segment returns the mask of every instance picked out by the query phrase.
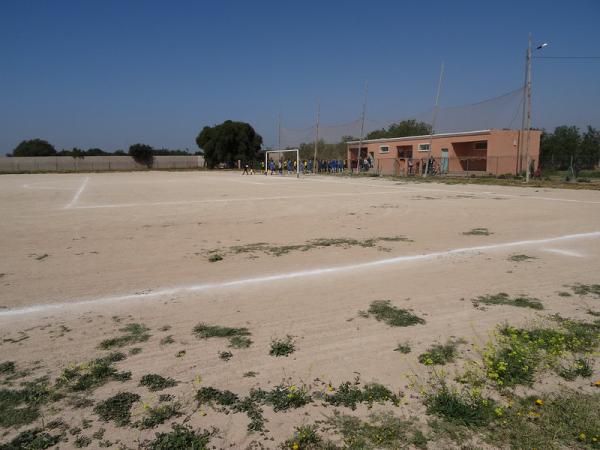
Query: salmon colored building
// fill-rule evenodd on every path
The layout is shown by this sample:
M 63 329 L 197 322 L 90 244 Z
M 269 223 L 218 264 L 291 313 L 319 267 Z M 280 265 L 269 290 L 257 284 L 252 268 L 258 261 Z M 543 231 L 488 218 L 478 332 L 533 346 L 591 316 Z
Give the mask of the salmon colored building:
M 382 175 L 408 176 L 423 173 L 427 170 L 432 174 L 454 175 L 487 174 L 499 175 L 504 174 L 515 174 L 526 169 L 527 163 L 526 149 L 527 145 L 527 133 L 519 130 L 501 130 L 491 129 L 487 130 L 394 138 L 371 139 L 362 141 L 360 159 L 363 165 L 366 157 L 371 169 Z M 531 130 L 529 137 L 529 156 L 531 167 L 538 168 L 541 131 Z M 356 169 L 359 141 L 349 141 L 348 146 L 348 158 L 351 169 Z

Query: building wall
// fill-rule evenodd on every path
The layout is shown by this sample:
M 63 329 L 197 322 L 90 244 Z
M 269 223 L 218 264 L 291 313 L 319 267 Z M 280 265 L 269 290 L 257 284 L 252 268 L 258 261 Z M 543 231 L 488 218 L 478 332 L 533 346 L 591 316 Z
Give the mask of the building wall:
M 448 149 L 448 173 L 477 172 L 495 174 L 516 173 L 518 166 L 519 130 L 491 130 L 478 133 L 433 136 L 431 151 L 418 151 L 419 144 L 430 144 L 430 136 L 424 136 L 413 138 L 403 138 L 363 141 L 361 155 L 372 154 L 374 158 L 374 164 L 383 175 L 402 175 L 406 173 L 408 164 L 408 158 L 398 158 L 397 146 L 412 146 L 412 155 L 413 171 L 417 170 L 430 156 L 434 157 L 439 165 L 442 155 L 442 149 Z M 530 137 L 530 160 L 534 161 L 536 167 L 539 160 L 540 131 L 532 130 Z M 356 161 L 357 146 L 356 142 L 348 144 L 348 159 Z M 487 141 L 487 150 L 474 149 L 474 142 Z M 526 164 L 526 154 L 521 154 L 521 166 L 524 171 Z M 381 146 L 389 147 L 389 153 L 381 153 Z
M 138 164 L 129 156 L 88 156 L 84 158 L 74 158 L 70 156 L 49 156 L 45 157 L 0 157 L 0 172 L 54 172 L 77 171 L 90 171 L 147 170 L 147 166 Z M 194 155 L 162 155 L 154 157 L 153 169 L 187 169 L 200 168 L 204 166 L 204 157 Z

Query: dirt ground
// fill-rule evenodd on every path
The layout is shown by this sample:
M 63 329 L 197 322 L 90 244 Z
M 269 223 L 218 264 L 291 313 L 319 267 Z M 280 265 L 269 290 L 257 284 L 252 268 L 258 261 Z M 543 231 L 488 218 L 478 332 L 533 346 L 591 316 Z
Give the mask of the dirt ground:
M 265 436 L 246 432 L 247 415 L 218 413 L 209 407 L 194 411 L 194 394 L 199 386 L 211 386 L 244 395 L 253 387 L 271 388 L 285 380 L 324 389 L 316 379 L 335 385 L 356 378 L 381 383 L 405 394 L 407 400 L 397 407 L 386 406 L 400 416 L 424 415 L 424 407 L 410 396 L 409 377 L 426 377 L 428 368 L 418 363 L 417 356 L 434 342 L 445 342 L 450 336 L 467 340 L 460 350 L 466 358 L 485 342 L 496 325 L 508 321 L 516 326 L 543 314 L 532 309 L 496 306 L 481 310 L 473 307 L 471 298 L 499 292 L 532 295 L 543 302 L 546 313 L 584 319 L 594 300 L 583 297 L 557 295 L 567 284 L 600 282 L 600 191 L 576 191 L 490 186 L 399 183 L 375 178 L 243 176 L 237 173 L 193 172 L 148 172 L 138 173 L 0 175 L 0 361 L 15 361 L 17 367 L 37 367 L 30 377 L 46 375 L 54 381 L 68 364 L 85 362 L 107 353 L 97 347 L 102 340 L 120 335 L 125 323 L 140 323 L 149 328 L 150 340 L 132 346 L 143 350 L 116 365 L 133 373 L 129 382 L 108 382 L 89 395 L 97 402 L 123 390 L 138 393 L 143 399 L 133 410 L 134 418 L 144 414 L 143 404 L 155 402 L 157 395 L 137 385 L 143 374 L 154 373 L 174 378 L 180 384 L 165 391 L 175 395 L 190 411 L 189 425 L 204 428 L 217 427 L 221 431 L 216 445 L 243 448 L 258 440 L 268 449 L 290 437 L 295 426 L 315 422 L 333 411 L 318 403 L 280 414 L 265 408 L 269 431 Z M 106 427 L 106 437 L 133 448 L 159 431 L 168 431 L 170 422 L 145 431 L 103 423 L 89 408 L 45 411 L 46 422 L 60 416 L 73 427 L 86 418 L 93 422 L 84 435 Z M 426 319 L 425 325 L 395 328 L 359 315 L 373 300 L 387 300 Z M 226 339 L 198 339 L 191 331 L 198 322 L 249 329 L 253 343 L 248 349 L 228 349 Z M 293 335 L 298 349 L 288 357 L 269 356 L 271 340 Z M 392 351 L 402 340 L 411 342 L 412 353 L 405 355 Z M 0 430 L 0 443 L 23 430 Z M 539 384 L 538 389 L 554 390 L 557 384 L 549 379 Z M 509 258 L 518 253 L 536 258 L 517 263 Z M 473 228 L 487 228 L 489 235 L 467 234 Z M 232 360 L 222 361 L 217 352 L 232 351 Z M 174 344 L 160 344 L 160 340 L 171 334 Z M 258 250 L 248 251 L 251 244 L 264 243 Z M 587 390 L 585 381 L 569 384 Z M 351 413 L 366 417 L 366 407 Z M 72 448 L 73 438 L 59 448 Z M 257 372 L 256 377 L 243 377 L 247 371 Z M 211 263 L 214 254 L 223 259 Z

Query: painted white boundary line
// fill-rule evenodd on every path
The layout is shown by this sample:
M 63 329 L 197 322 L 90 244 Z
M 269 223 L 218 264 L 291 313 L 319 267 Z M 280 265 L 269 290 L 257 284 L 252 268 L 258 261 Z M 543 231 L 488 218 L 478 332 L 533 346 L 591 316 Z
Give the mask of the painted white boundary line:
M 372 191 L 370 192 L 364 192 L 354 193 L 344 192 L 340 193 L 320 194 L 297 195 L 279 196 L 252 197 L 240 198 L 228 198 L 216 199 L 194 200 L 170 201 L 160 202 L 138 203 L 111 204 L 89 205 L 77 206 L 70 209 L 87 209 L 110 208 L 118 208 L 144 206 L 177 205 L 214 203 L 233 202 L 246 202 L 272 200 L 302 199 L 307 198 L 318 198 L 329 197 L 370 195 L 393 194 L 397 192 L 391 191 Z
M 366 269 L 397 264 L 426 260 L 460 254 L 491 251 L 501 249 L 525 246 L 537 246 L 545 244 L 579 239 L 600 238 L 600 231 L 567 235 L 543 239 L 517 241 L 479 246 L 462 248 L 417 255 L 401 256 L 348 265 L 320 268 L 311 270 L 291 272 L 274 275 L 269 275 L 223 282 L 199 284 L 160 289 L 150 292 L 110 296 L 93 299 L 59 303 L 34 305 L 27 307 L 0 311 L 0 318 L 64 309 L 79 306 L 90 306 L 116 302 L 122 302 L 130 300 L 141 300 L 211 290 L 274 282 L 279 281 L 354 271 L 358 269 Z
M 75 194 L 70 203 L 65 206 L 64 209 L 70 209 L 76 204 L 79 199 L 79 198 L 85 189 L 87 184 L 88 183 L 90 178 L 86 177 L 83 181 L 80 187 L 76 193 Z
M 574 251 L 561 249 L 549 248 L 545 248 L 541 251 L 558 254 L 564 256 L 578 257 L 581 258 L 585 257 L 586 255 Z

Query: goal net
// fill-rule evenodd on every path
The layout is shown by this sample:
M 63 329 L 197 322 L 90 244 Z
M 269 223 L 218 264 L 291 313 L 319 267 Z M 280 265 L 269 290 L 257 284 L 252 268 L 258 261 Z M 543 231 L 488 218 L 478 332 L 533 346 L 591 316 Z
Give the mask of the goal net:
M 286 149 L 284 150 L 270 150 L 265 152 L 265 170 L 264 174 L 279 175 L 290 175 L 294 174 L 299 178 L 300 173 L 304 173 L 308 168 L 304 167 L 304 163 L 300 160 L 299 153 L 299 149 Z

